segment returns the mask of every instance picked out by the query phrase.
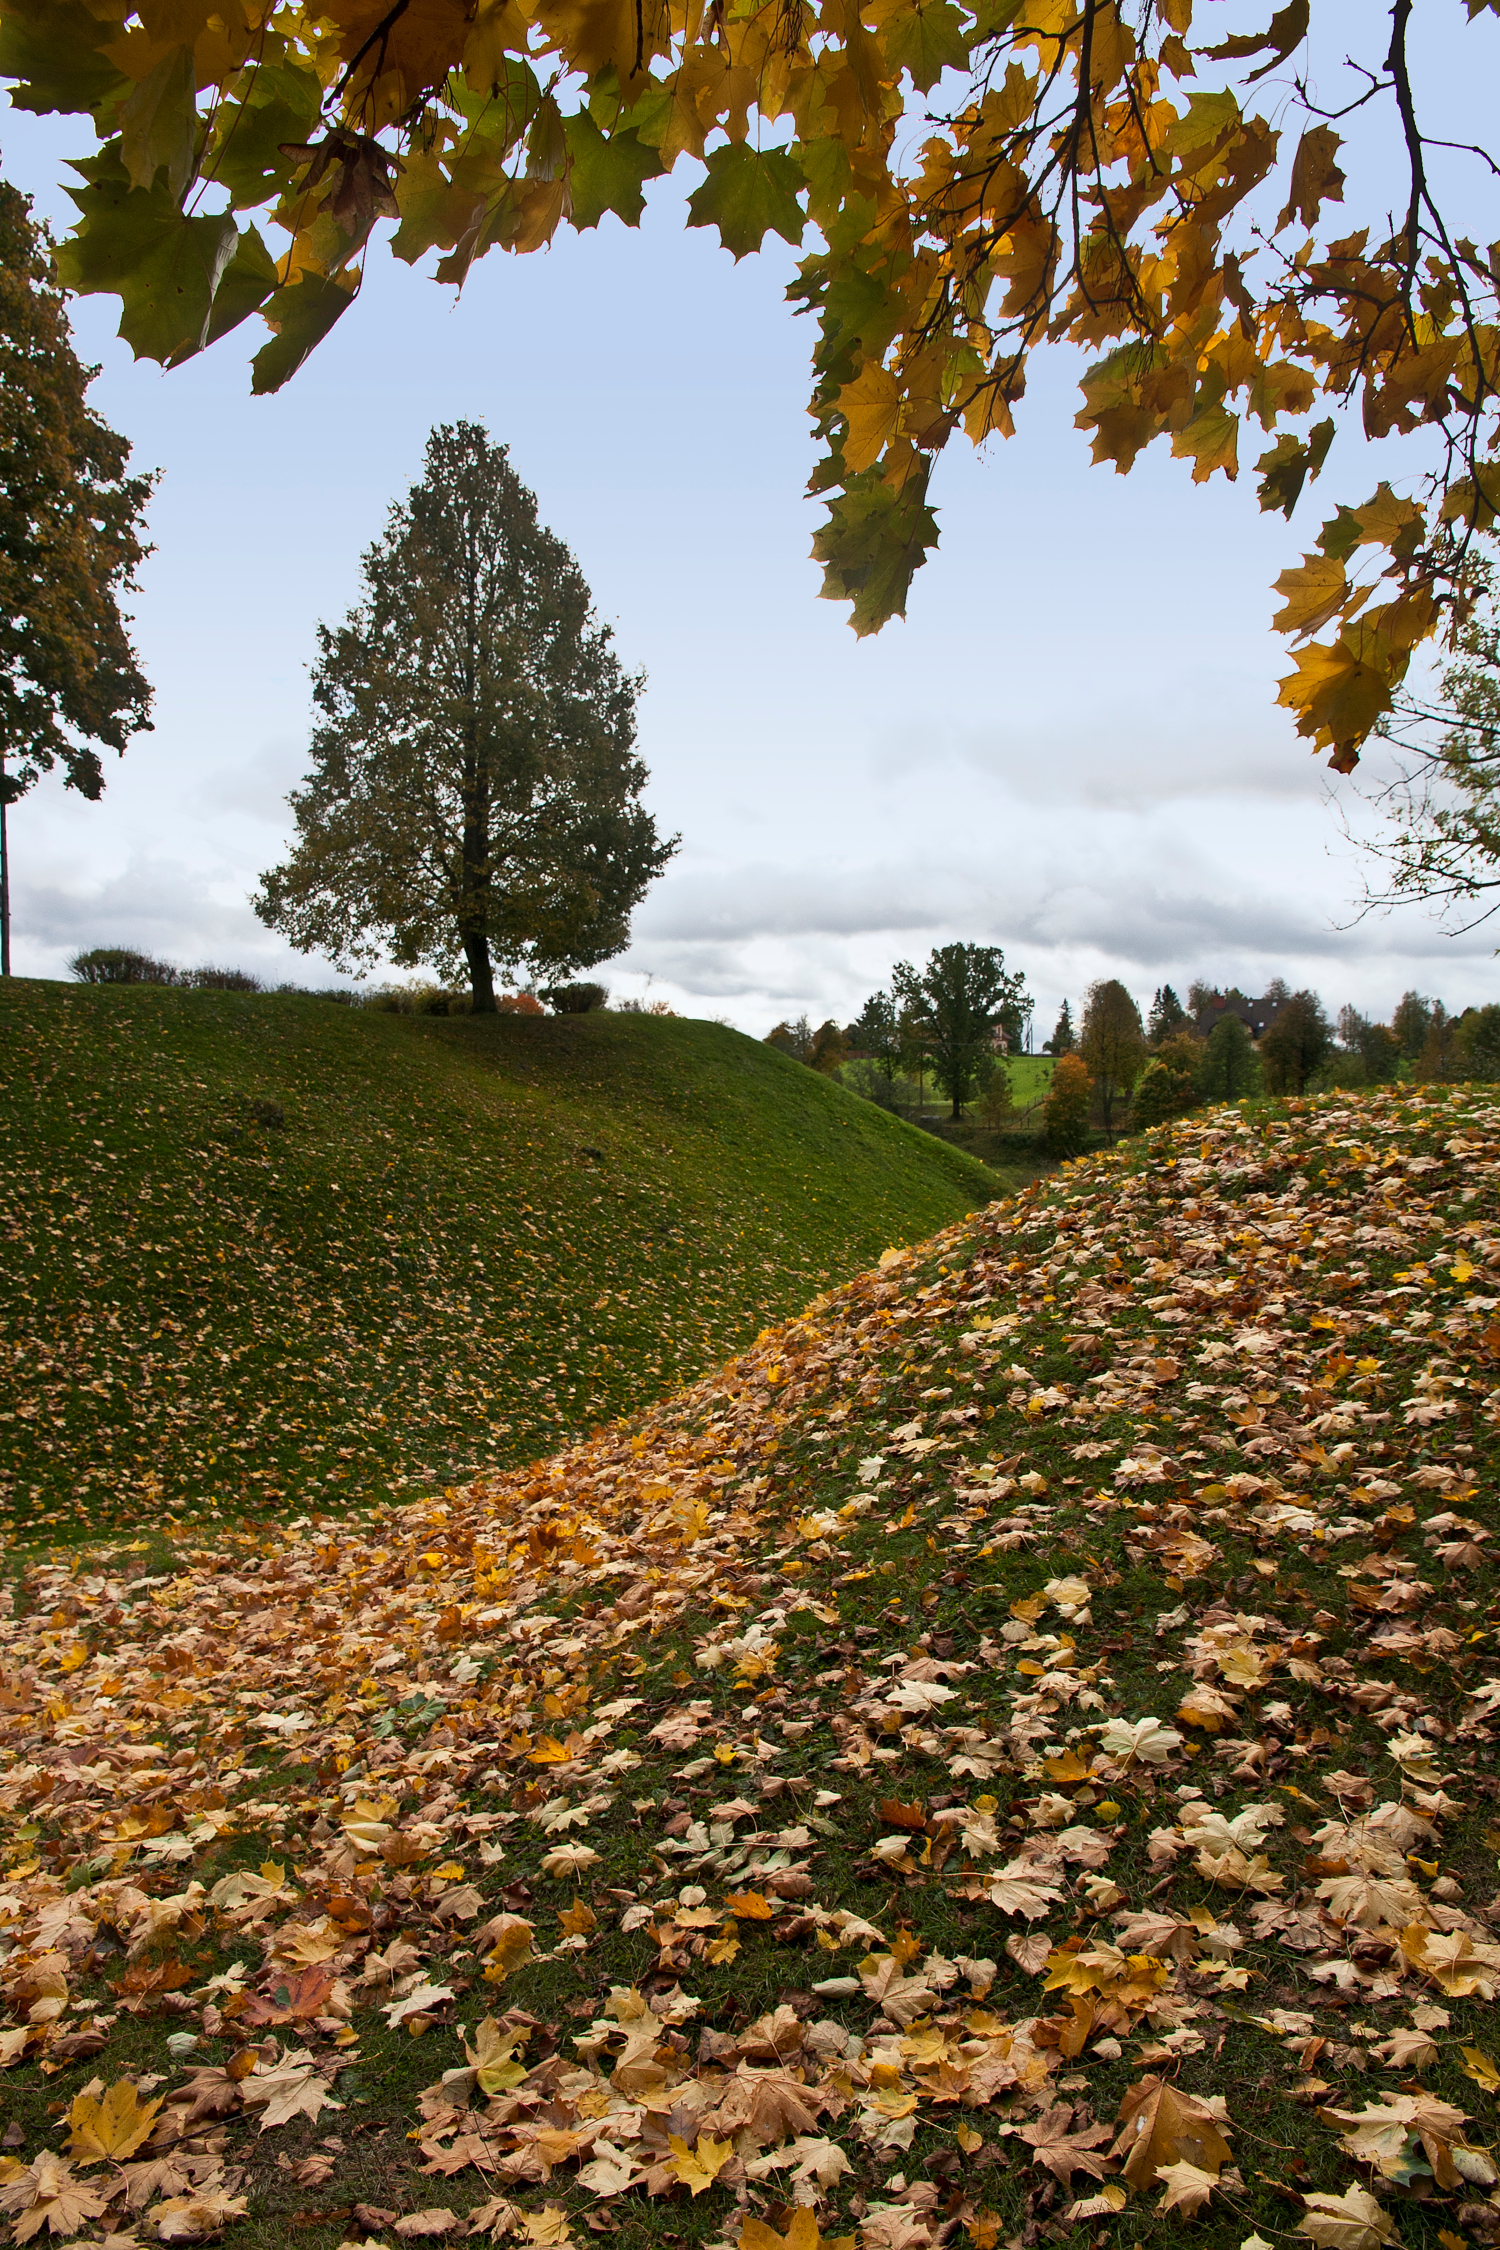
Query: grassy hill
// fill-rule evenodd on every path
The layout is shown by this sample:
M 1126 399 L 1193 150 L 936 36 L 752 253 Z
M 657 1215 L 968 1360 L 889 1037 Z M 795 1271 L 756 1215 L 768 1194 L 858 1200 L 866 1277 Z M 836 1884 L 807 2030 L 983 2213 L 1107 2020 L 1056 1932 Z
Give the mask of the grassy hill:
M 273 1503 L 278 1510 L 386 1497 L 411 1476 L 448 1482 L 475 1468 L 527 1459 L 698 1374 L 891 1244 L 917 1238 L 998 1192 L 992 1174 L 757 1043 L 711 1023 L 605 1014 L 547 1020 L 404 1017 L 295 997 L 67 986 L 16 979 L 0 987 L 0 1244 L 0 1521 L 34 1532 Z
M 1496 2240 L 1497 1455 L 1500 1451 L 1500 1111 L 1489 1089 L 1426 1090 L 1208 1112 L 994 1205 L 847 1285 L 654 1410 L 530 1468 L 353 1522 L 29 1559 L 0 1625 L 0 1806 L 7 1807 L 4 2204 L 27 2234 L 110 2205 L 148 2241 L 221 2236 L 226 2250 L 443 2239 L 633 2250 L 951 2250 L 1080 2245 L 1482 2250 Z

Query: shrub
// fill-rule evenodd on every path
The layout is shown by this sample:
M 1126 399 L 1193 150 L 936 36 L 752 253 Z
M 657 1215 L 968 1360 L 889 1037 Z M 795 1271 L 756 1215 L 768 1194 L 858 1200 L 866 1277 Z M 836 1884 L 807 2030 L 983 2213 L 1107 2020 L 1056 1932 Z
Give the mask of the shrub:
M 1489 1081 L 1500 1080 L 1500 1005 L 1490 1004 L 1484 1007 L 1467 1011 L 1459 1022 L 1456 1036 L 1465 1074 L 1470 1079 Z
M 1058 1060 L 1043 1111 L 1044 1133 L 1049 1152 L 1056 1156 L 1065 1157 L 1081 1154 L 1088 1144 L 1088 1120 L 1092 1097 L 1092 1081 L 1088 1067 L 1075 1055 L 1065 1055 Z
M 555 1014 L 581 1014 L 606 1008 L 609 1000 L 608 988 L 596 982 L 571 982 L 542 988 L 541 997 L 552 1009 Z
M 1198 1077 L 1203 1058 L 1203 1044 L 1189 1034 L 1167 1038 L 1154 1058 L 1148 1063 L 1134 1087 L 1132 1113 L 1134 1124 L 1145 1130 L 1187 1113 L 1199 1102 Z
M 643 999 L 630 998 L 617 1003 L 616 1012 L 646 1015 L 661 1018 L 674 1018 L 677 1012 L 664 1000 L 647 1001 Z M 768 1036 L 768 1043 L 779 1043 L 774 1033 Z
M 982 1086 L 977 1107 L 980 1121 L 992 1131 L 1001 1130 L 1014 1116 L 1014 1096 L 1008 1070 L 1003 1059 L 998 1059 Z
M 260 980 L 251 974 L 238 970 L 206 966 L 184 973 L 180 981 L 194 989 L 260 993 L 264 988 Z
M 540 1017 L 546 1012 L 536 994 L 527 990 L 522 991 L 503 993 L 498 997 L 497 1006 L 499 1012 L 512 1015 Z
M 378 987 L 361 1000 L 360 1004 L 379 1011 L 418 1015 L 443 1016 L 470 1012 L 471 1002 L 468 993 L 454 992 L 436 985 L 411 984 Z
M 123 947 L 97 947 L 74 955 L 69 963 L 70 974 L 79 981 L 93 985 L 116 984 L 145 984 L 174 985 L 184 981 L 176 969 L 134 949 Z

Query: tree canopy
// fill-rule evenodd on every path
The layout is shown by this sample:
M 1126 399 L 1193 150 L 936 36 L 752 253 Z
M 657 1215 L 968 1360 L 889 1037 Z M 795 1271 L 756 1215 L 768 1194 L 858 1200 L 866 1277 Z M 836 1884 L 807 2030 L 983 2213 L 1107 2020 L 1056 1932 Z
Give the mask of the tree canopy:
M 1237 475 L 1250 446 L 1261 507 L 1290 515 L 1346 420 L 1374 439 L 1405 438 L 1412 491 L 1352 489 L 1279 582 L 1278 627 L 1301 646 L 1280 695 L 1311 743 L 1348 771 L 1425 638 L 1463 624 L 1476 534 L 1490 527 L 1500 495 L 1500 268 L 1483 245 L 1491 166 L 1418 102 L 1413 0 L 1351 12 L 1335 0 L 1286 0 L 1263 28 L 1225 36 L 1201 0 L 742 0 L 705 9 L 674 0 L 97 0 L 0 0 L 0 68 L 21 107 L 89 115 L 99 144 L 79 165 L 79 226 L 62 251 L 69 284 L 121 297 L 121 333 L 138 354 L 176 365 L 257 312 L 270 333 L 253 360 L 258 391 L 284 383 L 354 301 L 377 228 L 407 262 L 438 252 L 437 279 L 457 286 L 488 249 L 536 250 L 562 226 L 640 219 L 644 182 L 686 158 L 703 169 L 687 210 L 739 259 L 773 233 L 807 251 L 790 295 L 817 323 L 811 408 L 823 452 L 812 482 L 829 506 L 814 549 L 861 633 L 903 611 L 913 573 L 937 539 L 930 471 L 950 436 L 1012 435 L 1035 351 L 1059 343 L 1087 354 L 1078 419 L 1097 460 L 1127 471 L 1145 446 L 1163 440 L 1200 481 Z M 1361 117 L 1366 205 L 1347 199 L 1340 122 Z M 1466 0 L 1471 25 L 1500 12 L 1500 0 Z
M 389 953 L 401 965 L 466 966 L 475 1010 L 494 1010 L 493 967 L 565 973 L 607 959 L 627 942 L 629 914 L 673 852 L 639 801 L 647 770 L 634 752 L 637 679 L 623 672 L 571 552 L 537 521 L 536 500 L 479 425 L 462 423 L 431 432 L 423 477 L 391 511 L 386 532 L 363 557 L 364 599 L 335 631 L 321 626 L 313 692 L 320 711 L 309 781 L 291 797 L 299 836 L 288 860 L 265 877 L 255 910 L 299 947 L 358 963 Z
M 47 238 L 31 221 L 29 200 L 0 180 L 0 969 L 9 973 L 9 878 L 6 813 L 45 773 L 61 765 L 66 786 L 95 801 L 105 788 L 101 749 L 122 753 L 131 735 L 148 727 L 151 692 L 136 659 L 119 602 L 147 551 L 140 528 L 154 479 L 125 474 L 131 446 L 88 407 L 86 395 L 94 374 L 76 356 Z
M 1097 1090 L 1107 1137 L 1112 1141 L 1117 1107 L 1127 1098 L 1146 1057 L 1146 1041 L 1139 1010 L 1132 996 L 1118 979 L 1095 981 L 1087 995 L 1079 1046 L 1080 1054 Z
M 993 1067 L 995 1029 L 1023 1022 L 1029 1007 L 1023 975 L 1005 972 L 1003 951 L 997 947 L 955 943 L 933 949 L 922 972 L 907 963 L 898 963 L 891 974 L 894 999 L 913 1023 L 915 1036 L 931 1065 L 936 1085 L 948 1096 L 954 1120 Z

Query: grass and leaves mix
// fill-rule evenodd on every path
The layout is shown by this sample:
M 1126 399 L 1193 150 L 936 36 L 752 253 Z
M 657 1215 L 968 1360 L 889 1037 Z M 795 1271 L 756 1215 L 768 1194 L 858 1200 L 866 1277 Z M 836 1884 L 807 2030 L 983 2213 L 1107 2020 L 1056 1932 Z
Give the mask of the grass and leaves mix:
M 1453 2249 L 1496 2242 L 1497 1943 L 1493 1478 L 1500 1410 L 1500 1105 L 1459 1089 L 1220 1111 L 1078 1167 L 881 1262 L 656 1411 L 530 1467 L 379 1515 L 32 1561 L 0 1638 L 6 2112 L 0 2198 L 16 2239 L 394 2245 L 424 2239 L 914 2250 L 931 2243 L 1128 2245 L 1185 2229 L 1206 2246 Z
M 898 1240 L 918 1239 L 998 1192 L 993 1174 L 759 1044 L 717 1024 L 605 1014 L 552 1019 L 408 1017 L 286 996 L 10 981 L 0 988 L 0 1114 L 7 1152 L 0 1211 L 0 1530 L 56 1538 L 139 1524 L 374 1504 L 422 1484 L 529 1459 L 698 1375 Z

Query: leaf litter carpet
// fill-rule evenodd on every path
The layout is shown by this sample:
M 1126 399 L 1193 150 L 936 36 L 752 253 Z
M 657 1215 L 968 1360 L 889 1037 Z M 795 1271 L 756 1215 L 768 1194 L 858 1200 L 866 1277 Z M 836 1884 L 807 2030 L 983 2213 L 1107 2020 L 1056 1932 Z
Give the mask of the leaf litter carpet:
M 447 2237 L 909 2250 L 930 2243 L 1134 2242 L 1187 2226 L 1205 2242 L 1456 2249 L 1500 2240 L 1495 2140 L 1497 1934 L 1493 1471 L 1500 1414 L 1500 1110 L 1482 1088 L 1215 1111 L 992 1207 L 849 1284 L 656 1413 L 532 1468 L 355 1525 L 330 1519 L 194 1548 L 144 1577 L 131 1549 L 29 1563 L 0 1631 L 4 2132 L 0 2200 L 15 2240 L 368 2243 Z

